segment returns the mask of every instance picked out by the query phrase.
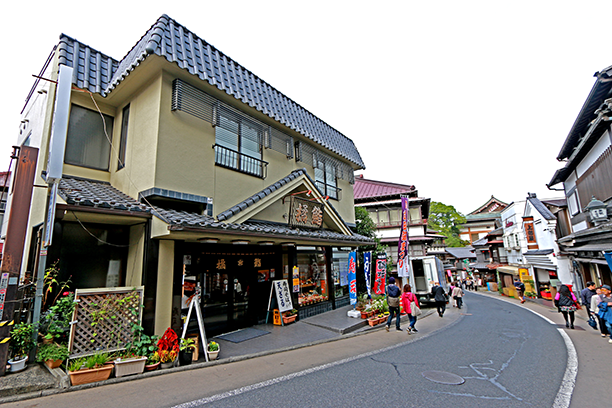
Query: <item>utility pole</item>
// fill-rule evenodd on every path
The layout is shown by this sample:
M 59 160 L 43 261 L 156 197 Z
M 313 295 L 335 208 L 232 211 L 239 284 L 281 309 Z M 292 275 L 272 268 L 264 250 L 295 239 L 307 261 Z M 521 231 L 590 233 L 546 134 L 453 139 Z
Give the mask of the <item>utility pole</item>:
M 10 332 L 13 322 L 15 296 L 18 287 L 25 242 L 36 167 L 37 163 L 38 149 L 32 147 L 23 146 L 14 148 L 13 155 L 16 159 L 15 175 L 13 180 L 12 195 L 10 211 L 5 244 L 4 243 L 2 263 L 0 269 L 0 376 L 4 376 L 8 357 L 8 347 L 10 340 Z

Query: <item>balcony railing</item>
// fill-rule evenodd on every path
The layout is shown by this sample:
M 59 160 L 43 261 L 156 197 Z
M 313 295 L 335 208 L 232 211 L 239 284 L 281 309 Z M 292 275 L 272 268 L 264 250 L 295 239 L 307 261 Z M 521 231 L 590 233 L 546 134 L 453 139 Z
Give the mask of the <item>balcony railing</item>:
M 216 144 L 214 145 L 215 153 L 215 163 L 220 166 L 265 179 L 267 175 L 267 168 L 268 162 L 258 159 L 228 148 Z

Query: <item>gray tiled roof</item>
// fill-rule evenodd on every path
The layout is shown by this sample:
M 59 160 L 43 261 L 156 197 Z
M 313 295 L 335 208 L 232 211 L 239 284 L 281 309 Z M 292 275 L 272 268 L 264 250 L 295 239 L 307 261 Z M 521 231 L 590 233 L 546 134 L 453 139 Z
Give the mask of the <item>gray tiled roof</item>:
M 150 208 L 125 194 L 113 187 L 108 183 L 69 177 L 63 177 L 60 182 L 58 193 L 69 205 L 74 205 L 116 210 L 140 212 L 151 212 Z
M 133 199 L 110 185 L 109 183 L 68 177 L 63 177 L 60 183 L 59 194 L 68 204 L 103 209 L 144 213 L 151 213 L 172 226 L 179 226 L 204 230 L 221 230 L 234 231 L 237 235 L 241 232 L 278 236 L 289 238 L 296 238 L 319 239 L 350 243 L 374 243 L 367 237 L 356 234 L 348 235 L 324 229 L 313 230 L 304 228 L 294 228 L 287 225 L 260 221 L 248 221 L 241 224 L 220 222 L 210 216 L 156 207 L 150 207 Z
M 476 256 L 473 251 L 473 248 L 469 247 L 446 247 L 445 250 L 450 254 L 456 258 L 460 259 L 469 258 L 476 258 Z
M 536 197 L 531 197 L 527 199 L 539 213 L 547 220 L 556 220 L 556 218 L 554 214 Z
M 287 176 L 250 197 L 217 215 L 217 220 L 224 221 L 239 213 L 280 188 L 295 179 L 302 175 L 307 175 L 306 169 L 299 169 L 292 172 Z
M 73 83 L 78 86 L 100 94 L 104 96 L 110 92 L 142 62 L 150 55 L 154 54 L 164 58 L 237 99 L 290 128 L 364 169 L 365 165 L 353 141 L 339 132 L 226 55 L 166 15 L 162 15 L 122 60 L 119 62 L 65 35 L 61 35 L 59 46 L 60 63 L 76 68 Z
M 525 256 L 530 255 L 547 255 L 552 253 L 555 251 L 552 249 L 542 249 L 540 250 L 531 250 L 524 253 Z
M 214 229 L 230 231 L 235 231 L 237 235 L 241 232 L 260 234 L 264 235 L 269 234 L 276 237 L 280 236 L 289 239 L 303 238 L 312 239 L 320 239 L 353 243 L 372 243 L 373 241 L 367 237 L 356 234 L 348 235 L 324 229 L 313 230 L 304 228 L 296 228 L 283 224 L 261 221 L 247 221 L 240 224 L 219 222 L 209 216 L 155 207 L 153 214 L 171 225 L 205 230 L 209 231 Z

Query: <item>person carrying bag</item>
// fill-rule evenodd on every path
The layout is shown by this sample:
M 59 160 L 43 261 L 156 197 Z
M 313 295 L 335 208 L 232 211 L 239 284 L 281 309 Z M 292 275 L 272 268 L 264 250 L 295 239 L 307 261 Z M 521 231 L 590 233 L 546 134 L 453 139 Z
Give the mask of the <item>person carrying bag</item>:
M 396 317 L 396 331 L 403 331 L 400 327 L 400 289 L 395 285 L 395 281 L 394 277 L 389 277 L 389 284 L 387 287 L 387 303 L 389 307 L 389 316 L 386 327 L 386 331 L 389 332 L 390 327 L 394 314 Z
M 417 296 L 411 292 L 411 288 L 409 284 L 405 284 L 403 288 L 403 292 L 401 296 L 401 302 L 404 310 L 408 315 L 410 320 L 410 324 L 406 334 L 410 335 L 412 333 L 419 333 L 415 326 L 417 320 L 417 316 L 421 315 L 422 311 L 421 313 Z

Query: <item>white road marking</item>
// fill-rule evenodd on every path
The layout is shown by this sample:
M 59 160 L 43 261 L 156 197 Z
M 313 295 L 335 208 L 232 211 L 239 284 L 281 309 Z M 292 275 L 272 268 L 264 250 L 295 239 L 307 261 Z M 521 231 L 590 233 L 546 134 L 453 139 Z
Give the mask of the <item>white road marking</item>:
M 576 350 L 574 345 L 570 338 L 564 330 L 558 327 L 557 329 L 564 341 L 567 351 L 568 356 L 566 370 L 562 382 L 555 399 L 553 408 L 569 408 L 575 386 L 578 369 L 578 360 Z M 521 305 L 518 305 L 511 301 L 499 298 L 492 298 L 497 300 L 506 302 L 522 308 L 535 314 L 549 323 L 556 326 L 554 322 L 541 314 Z M 488 295 L 480 295 L 484 297 Z

